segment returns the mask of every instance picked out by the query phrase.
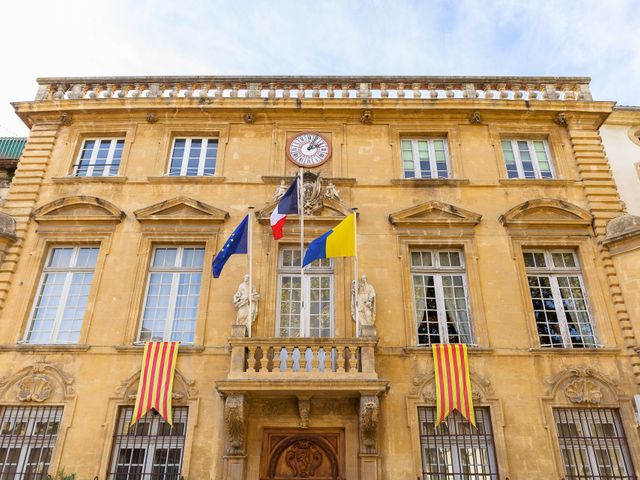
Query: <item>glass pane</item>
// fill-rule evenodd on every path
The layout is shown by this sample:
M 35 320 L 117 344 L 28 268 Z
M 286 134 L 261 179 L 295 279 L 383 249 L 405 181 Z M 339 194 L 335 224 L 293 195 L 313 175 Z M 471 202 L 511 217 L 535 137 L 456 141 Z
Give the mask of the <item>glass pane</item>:
M 169 171 L 169 175 L 180 175 L 184 156 L 185 153 L 186 139 L 175 139 L 171 157 L 170 167 Z

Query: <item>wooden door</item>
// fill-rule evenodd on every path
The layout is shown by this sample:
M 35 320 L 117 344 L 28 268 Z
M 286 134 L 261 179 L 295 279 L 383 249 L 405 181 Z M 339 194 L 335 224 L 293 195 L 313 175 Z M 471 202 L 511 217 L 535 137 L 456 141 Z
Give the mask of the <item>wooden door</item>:
M 269 429 L 264 431 L 261 460 L 261 480 L 290 480 L 294 479 L 317 480 L 344 480 L 344 431 L 336 429 Z

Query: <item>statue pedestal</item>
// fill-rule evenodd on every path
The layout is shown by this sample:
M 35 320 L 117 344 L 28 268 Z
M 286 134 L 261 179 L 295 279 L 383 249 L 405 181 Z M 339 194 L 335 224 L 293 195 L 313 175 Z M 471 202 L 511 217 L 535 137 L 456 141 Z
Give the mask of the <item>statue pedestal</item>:
M 245 325 L 236 324 L 232 324 L 232 331 L 231 336 L 234 337 L 247 337 L 247 329 Z
M 377 335 L 375 325 L 361 325 L 360 328 L 360 336 L 363 337 L 376 337 Z
M 225 455 L 223 458 L 223 480 L 245 480 L 246 460 L 246 455 Z
M 378 454 L 370 454 L 360 453 L 359 456 L 360 470 L 360 474 L 359 478 L 362 480 L 378 480 Z

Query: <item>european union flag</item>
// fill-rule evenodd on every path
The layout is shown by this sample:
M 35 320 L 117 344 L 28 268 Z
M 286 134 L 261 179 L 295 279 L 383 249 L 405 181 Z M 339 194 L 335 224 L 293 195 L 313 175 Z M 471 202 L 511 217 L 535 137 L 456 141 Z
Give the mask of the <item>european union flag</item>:
M 247 215 L 234 231 L 214 259 L 212 265 L 213 277 L 218 279 L 224 266 L 231 255 L 236 254 L 244 254 L 248 253 L 248 227 L 249 215 Z

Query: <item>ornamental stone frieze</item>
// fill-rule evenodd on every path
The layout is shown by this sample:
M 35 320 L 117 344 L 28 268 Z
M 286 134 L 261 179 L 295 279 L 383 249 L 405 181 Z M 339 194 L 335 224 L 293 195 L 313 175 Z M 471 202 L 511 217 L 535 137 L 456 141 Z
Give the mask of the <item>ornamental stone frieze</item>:
M 45 361 L 37 361 L 32 365 L 25 367 L 10 375 L 0 378 L 0 400 L 10 403 L 15 401 L 40 403 L 48 401 L 63 401 L 74 396 L 75 392 L 73 386 L 74 378 L 65 373 L 58 365 Z
M 593 367 L 577 366 L 573 366 L 562 370 L 544 381 L 549 387 L 545 398 L 549 399 L 553 398 L 556 399 L 564 397 L 567 401 L 573 404 L 584 405 L 593 405 L 616 403 L 619 401 L 619 397 L 624 394 L 618 389 L 618 382 L 608 377 Z

